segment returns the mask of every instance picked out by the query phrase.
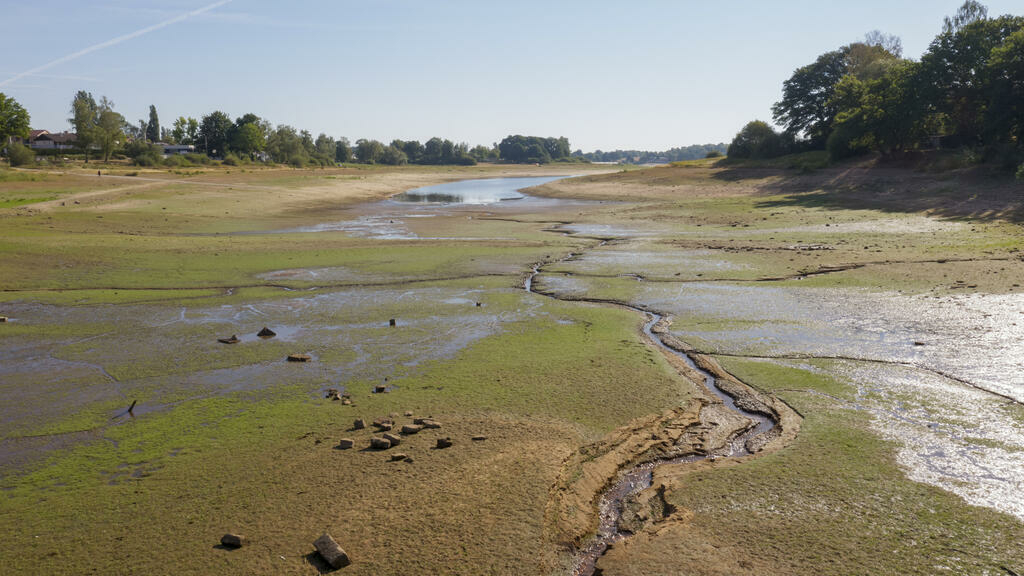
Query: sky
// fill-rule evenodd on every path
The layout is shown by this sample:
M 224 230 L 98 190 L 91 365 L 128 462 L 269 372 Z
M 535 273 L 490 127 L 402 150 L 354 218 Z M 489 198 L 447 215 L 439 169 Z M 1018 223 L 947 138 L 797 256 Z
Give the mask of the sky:
M 71 100 L 79 89 L 110 98 L 129 122 L 148 117 L 149 105 L 155 105 L 164 127 L 180 116 L 199 118 L 218 109 L 234 118 L 250 112 L 270 121 L 336 137 L 417 140 L 438 137 L 487 146 L 511 134 L 568 137 L 573 150 L 620 149 L 660 150 L 692 144 L 728 142 L 748 120 L 771 120 L 771 104 L 780 98 L 782 82 L 797 68 L 875 29 L 902 37 L 905 57 L 918 59 L 941 28 L 943 17 L 954 13 L 963 0 L 749 0 L 689 1 L 524 0 L 495 2 L 480 0 L 186 0 L 155 2 L 144 0 L 0 0 L 0 37 L 8 48 L 0 62 L 0 91 L 29 110 L 33 129 L 66 130 Z M 990 14 L 1024 14 L 1022 0 L 985 0 Z

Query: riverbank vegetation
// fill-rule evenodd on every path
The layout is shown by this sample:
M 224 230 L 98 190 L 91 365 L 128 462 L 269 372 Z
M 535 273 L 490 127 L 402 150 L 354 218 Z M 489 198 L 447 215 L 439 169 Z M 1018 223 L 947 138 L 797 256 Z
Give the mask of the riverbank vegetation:
M 919 61 L 903 58 L 900 39 L 877 32 L 867 35 L 864 41 L 845 45 L 796 70 L 783 84 L 783 98 L 773 106 L 773 119 L 783 129 L 779 133 L 763 121 L 753 121 L 744 127 L 729 146 L 730 158 L 770 158 L 807 150 L 826 150 L 833 161 L 874 152 L 886 159 L 902 158 L 913 152 L 932 149 L 959 150 L 973 162 L 987 162 L 1016 172 L 1024 163 L 1024 16 L 1005 15 L 991 18 L 986 8 L 974 0 L 968 0 L 946 23 Z

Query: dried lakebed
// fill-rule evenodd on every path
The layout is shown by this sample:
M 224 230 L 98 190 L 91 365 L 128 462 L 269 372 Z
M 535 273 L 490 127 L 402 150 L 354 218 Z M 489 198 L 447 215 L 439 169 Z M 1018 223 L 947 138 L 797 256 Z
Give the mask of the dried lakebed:
M 137 304 L 64 306 L 14 301 L 3 306 L 14 327 L 38 329 L 36 337 L 3 339 L 0 396 L 5 406 L 0 460 L 9 471 L 41 447 L 62 448 L 77 442 L 103 441 L 104 428 L 119 425 L 130 399 L 144 397 L 134 414 L 142 418 L 191 399 L 243 394 L 256 397 L 285 385 L 315 401 L 326 386 L 371 388 L 383 376 L 399 376 L 424 363 L 446 360 L 488 338 L 541 317 L 554 324 L 574 322 L 551 310 L 620 306 L 648 316 L 643 329 L 648 348 L 707 393 L 689 404 L 635 421 L 571 455 L 553 495 L 552 512 L 566 525 L 554 540 L 580 550 L 573 571 L 588 574 L 607 544 L 673 514 L 650 470 L 656 466 L 729 456 L 744 461 L 791 440 L 800 419 L 784 404 L 739 382 L 717 364 L 730 357 L 828 375 L 852 384 L 853 395 L 832 398 L 838 408 L 870 413 L 876 434 L 900 443 L 899 459 L 912 479 L 941 486 L 972 502 L 1021 517 L 1020 454 L 1024 447 L 1019 408 L 1019 362 L 1013 344 L 1022 338 L 1013 321 L 1021 303 L 1013 296 L 917 297 L 843 289 L 816 289 L 764 283 L 645 281 L 646 267 L 745 272 L 747 264 L 713 249 L 675 254 L 671 249 L 632 256 L 619 242 L 604 243 L 601 238 L 657 240 L 673 234 L 671 227 L 620 226 L 589 221 L 582 209 L 598 203 L 537 199 L 516 193 L 488 204 L 461 204 L 427 189 L 425 203 L 405 203 L 397 199 L 355 207 L 333 223 L 276 233 L 331 233 L 389 244 L 490 240 L 523 233 L 524 223 L 538 236 L 564 239 L 536 253 L 550 253 L 528 273 L 530 260 L 487 257 L 451 275 L 465 280 L 420 285 L 430 274 L 392 275 L 389 270 L 341 263 L 268 271 L 254 277 L 253 285 L 276 293 L 229 304 Z M 82 404 L 99 413 L 93 425 L 69 424 L 56 431 L 10 439 L 49 420 L 64 421 Z M 488 227 L 469 224 L 474 218 L 516 222 L 516 226 Z M 565 209 L 552 222 L 545 210 L 579 206 L 581 224 Z M 286 365 L 286 353 L 310 354 L 310 364 Z M 253 335 L 263 324 L 275 328 L 278 337 L 262 341 Z M 213 342 L 236 331 L 242 342 L 228 346 Z M 586 276 L 588 263 L 602 270 L 602 279 Z M 463 222 L 449 230 L 430 221 Z M 508 281 L 526 276 L 525 291 Z M 145 466 L 122 472 L 143 478 Z M 387 326 L 387 316 L 397 316 L 398 331 Z M 569 245 L 576 254 L 559 260 Z

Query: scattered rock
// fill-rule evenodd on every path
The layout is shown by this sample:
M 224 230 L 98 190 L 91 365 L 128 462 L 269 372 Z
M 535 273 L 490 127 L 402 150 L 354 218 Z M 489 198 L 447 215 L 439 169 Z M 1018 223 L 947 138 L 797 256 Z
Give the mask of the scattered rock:
M 388 388 L 387 385 L 380 384 L 382 385 L 376 385 L 374 388 L 374 393 L 384 393 L 388 392 Z
M 385 450 L 390 449 L 391 445 L 390 441 L 385 438 L 376 437 L 372 437 L 370 443 L 370 448 L 377 450 Z
M 476 307 L 481 307 L 482 305 L 482 303 L 481 302 L 477 302 L 475 303 Z
M 403 414 L 407 417 L 409 417 L 413 416 L 413 411 L 407 411 Z
M 4 323 L 8 321 L 8 317 L 4 316 L 0 316 L 0 323 Z
M 395 421 L 390 417 L 380 417 L 373 420 L 373 425 L 377 427 L 389 426 L 393 426 Z
M 352 405 L 352 402 L 350 398 L 348 397 L 343 397 L 341 401 L 342 404 L 345 405 Z
M 402 461 L 407 459 L 408 458 L 407 454 L 401 453 L 396 453 L 391 455 L 390 460 L 393 461 Z
M 341 400 L 341 398 L 339 390 L 334 388 L 330 388 L 326 390 L 325 398 L 333 400 Z
M 419 418 L 415 418 L 412 422 L 417 425 L 422 425 L 424 421 L 429 419 L 429 417 L 421 417 Z
M 396 326 L 396 319 L 393 318 L 389 320 L 389 326 L 394 327 Z
M 437 429 L 441 428 L 441 424 L 435 420 L 429 419 L 424 419 L 421 424 L 424 428 L 431 429 Z
M 471 438 L 472 441 L 484 441 L 488 439 L 488 437 L 484 435 L 476 435 Z
M 343 449 L 349 449 L 353 448 L 355 443 L 353 439 L 343 438 L 339 441 L 338 448 Z
M 361 418 L 355 420 L 353 425 L 353 429 L 356 430 L 364 429 L 366 427 L 365 420 Z
M 256 335 L 262 338 L 273 338 L 277 334 L 265 326 Z
M 444 438 L 437 438 L 436 449 L 444 449 L 452 446 L 453 442 L 449 436 Z
M 241 341 L 238 339 L 237 335 L 233 335 L 229 338 L 220 338 L 219 337 L 218 342 L 226 344 L 235 344 Z
M 389 441 L 392 447 L 397 446 L 401 443 L 401 438 L 397 435 L 389 433 L 385 433 L 381 436 L 385 439 Z
M 239 548 L 246 544 L 247 540 L 244 536 L 232 533 L 228 533 L 223 535 L 220 541 L 223 546 L 231 548 Z
M 286 358 L 290 362 L 308 362 L 311 360 L 311 356 L 304 354 L 291 354 Z
M 411 425 L 403 425 L 401 429 L 401 434 L 406 435 L 416 434 L 422 430 L 424 426 L 420 425 L 413 424 Z
M 332 567 L 336 569 L 350 565 L 350 560 L 347 554 L 333 538 L 328 533 L 324 533 L 321 537 L 316 540 L 313 544 L 317 551 L 327 562 Z

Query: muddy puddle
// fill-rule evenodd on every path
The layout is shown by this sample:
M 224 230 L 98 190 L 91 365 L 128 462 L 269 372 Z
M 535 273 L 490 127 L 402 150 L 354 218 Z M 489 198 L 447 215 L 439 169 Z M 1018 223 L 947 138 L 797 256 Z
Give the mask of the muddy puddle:
M 271 393 L 283 387 L 296 387 L 311 398 L 319 397 L 323 389 L 360 381 L 370 383 L 403 375 L 426 362 L 450 358 L 475 341 L 501 331 L 504 324 L 540 315 L 539 304 L 524 296 L 518 305 L 476 306 L 485 296 L 483 289 L 465 288 L 355 288 L 327 292 L 299 293 L 289 297 L 230 306 L 172 308 L 143 305 L 56 306 L 33 304 L 10 304 L 26 326 L 37 325 L 43 330 L 67 324 L 98 332 L 88 337 L 0 339 L 0 353 L 5 359 L 0 368 L 0 405 L 5 406 L 0 424 L 0 465 L 24 461 L 26 441 L 16 438 L 55 421 L 89 412 L 103 425 L 117 425 L 116 413 L 137 399 L 136 416 L 169 408 L 178 403 L 235 392 L 265 391 Z M 311 354 L 313 362 L 295 364 L 284 359 L 291 353 Z M 261 338 L 256 335 L 264 325 L 277 333 L 273 338 Z M 66 443 L 35 442 L 41 455 L 47 446 L 64 447 Z M 236 335 L 241 342 L 225 345 L 216 340 Z M 116 412 L 95 407 L 117 405 Z

